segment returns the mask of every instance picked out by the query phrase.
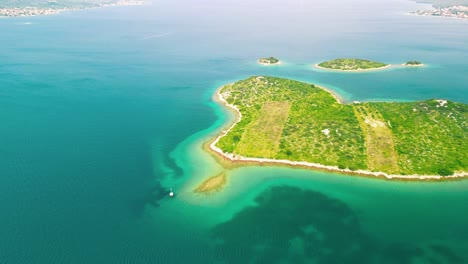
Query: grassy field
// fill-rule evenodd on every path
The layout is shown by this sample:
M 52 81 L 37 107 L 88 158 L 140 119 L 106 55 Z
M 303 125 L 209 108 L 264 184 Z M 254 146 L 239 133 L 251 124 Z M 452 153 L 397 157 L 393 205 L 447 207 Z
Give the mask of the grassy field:
M 287 121 L 290 105 L 288 101 L 269 101 L 264 103 L 260 111 L 258 119 L 247 125 L 238 146 L 238 151 L 248 156 L 254 155 L 258 157 L 267 158 L 274 158 L 279 148 L 282 133 L 284 125 Z
M 373 61 L 354 58 L 339 58 L 341 59 L 336 59 L 320 63 L 318 66 L 324 68 L 336 70 L 345 70 L 343 71 L 352 70 L 365 70 L 381 68 L 387 66 L 387 64 Z
M 395 139 L 395 149 L 398 154 L 398 165 L 402 174 L 409 174 L 416 172 L 438 174 L 451 174 L 457 170 L 466 170 L 468 166 L 468 107 L 464 104 L 441 100 L 427 100 L 427 101 L 407 103 L 368 103 L 382 114 L 389 124 Z
M 382 115 L 368 104 L 360 104 L 356 105 L 353 105 L 355 113 L 365 134 L 365 143 L 367 158 L 367 165 L 369 170 L 374 171 L 384 171 L 390 173 L 399 173 L 398 164 L 398 158 L 393 138 L 392 132 Z
M 329 92 L 314 85 L 281 78 L 259 76 L 250 78 L 223 87 L 220 92 L 227 101 L 239 108 L 243 116 L 241 121 L 225 136 L 220 139 L 217 146 L 226 152 L 249 157 L 285 159 L 296 161 L 304 161 L 336 166 L 353 170 L 360 169 L 385 172 L 393 174 L 432 174 L 449 175 L 457 171 L 466 171 L 468 164 L 468 107 L 464 104 L 439 100 L 431 100 L 409 103 L 364 103 L 348 105 L 339 103 Z

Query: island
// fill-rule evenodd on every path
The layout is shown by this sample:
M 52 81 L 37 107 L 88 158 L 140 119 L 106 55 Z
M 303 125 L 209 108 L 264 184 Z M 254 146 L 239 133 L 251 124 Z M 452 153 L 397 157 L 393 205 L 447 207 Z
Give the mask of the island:
M 258 60 L 258 64 L 259 63 L 263 65 L 269 65 L 280 64 L 280 60 L 274 57 L 270 57 L 266 58 L 261 58 Z
M 390 65 L 380 62 L 372 61 L 363 59 L 353 58 L 340 58 L 338 59 L 330 60 L 314 65 L 318 68 L 328 70 L 351 71 L 362 71 L 371 70 L 384 69 L 390 67 Z
M 409 61 L 405 63 L 404 66 L 423 66 L 424 64 L 422 62 L 418 61 Z
M 221 87 L 217 92 L 217 100 L 237 114 L 237 119 L 232 125 L 209 143 L 209 149 L 220 161 L 244 164 L 273 164 L 308 168 L 352 174 L 381 177 L 389 179 L 427 179 L 440 180 L 467 176 L 468 160 L 466 153 L 468 146 L 468 105 L 441 99 L 432 99 L 414 102 L 363 102 L 345 103 L 330 91 L 316 85 L 277 77 L 256 76 Z M 224 182 L 219 178 L 211 182 Z
M 10 0 L 0 4 L 0 17 L 9 17 L 28 16 L 51 15 L 61 13 L 65 11 L 70 11 L 84 9 L 103 7 L 116 6 L 141 5 L 149 3 L 147 0 L 89 0 L 75 1 L 71 0 L 55 1 L 51 1 L 31 0 L 27 1 L 17 0 Z

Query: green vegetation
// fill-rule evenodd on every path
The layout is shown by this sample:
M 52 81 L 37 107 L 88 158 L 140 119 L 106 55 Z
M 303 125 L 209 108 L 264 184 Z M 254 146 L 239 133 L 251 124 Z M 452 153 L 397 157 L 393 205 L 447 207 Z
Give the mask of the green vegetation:
M 243 116 L 240 122 L 225 136 L 220 139 L 217 145 L 226 152 L 249 157 L 283 159 L 295 161 L 304 161 L 347 168 L 352 170 L 361 169 L 406 175 L 411 174 L 451 175 L 456 171 L 466 171 L 468 163 L 468 105 L 442 100 L 431 100 L 407 103 L 392 103 L 372 102 L 347 105 L 339 103 L 331 93 L 314 85 L 275 77 L 253 77 L 223 87 L 220 92 L 228 102 L 238 107 Z
M 259 63 L 264 64 L 275 64 L 279 62 L 279 59 L 278 59 L 274 57 L 270 57 L 266 58 L 261 58 L 259 59 Z
M 409 61 L 404 64 L 410 66 L 416 66 L 421 65 L 423 64 L 419 61 Z
M 452 102 L 441 100 L 427 100 L 422 102 L 400 103 L 367 103 L 371 107 L 376 108 L 376 112 L 380 112 L 391 128 L 394 137 L 395 145 L 395 149 L 398 154 L 398 165 L 401 174 L 421 173 L 425 173 L 445 175 L 449 175 L 458 170 L 466 170 L 468 166 L 468 126 L 468 108 L 466 104 Z
M 313 85 L 295 81 L 270 77 L 253 77 L 224 87 L 221 92 L 228 102 L 237 106 L 243 115 L 242 120 L 224 137 L 218 143 L 218 147 L 227 152 L 253 157 L 284 159 L 315 162 L 327 165 L 339 165 L 354 169 L 367 169 L 365 158 L 364 135 L 350 105 L 342 105 L 328 92 Z M 272 148 L 273 155 L 265 155 L 266 151 L 262 150 L 257 153 L 245 152 L 247 141 L 254 142 L 244 133 L 251 133 L 258 124 L 257 120 L 267 118 L 261 117 L 270 113 L 261 110 L 271 102 L 285 102 L 289 102 L 289 107 L 282 107 L 286 113 L 278 121 L 284 124 L 274 124 L 278 127 L 282 126 L 281 136 L 277 150 Z M 272 145 L 273 131 L 271 137 L 256 138 L 256 140 L 264 140 L 269 142 L 255 144 L 260 145 Z M 252 150 L 256 149 L 252 145 Z
M 398 165 L 398 158 L 395 150 L 393 136 L 391 130 L 381 114 L 367 104 L 356 104 L 358 105 L 353 105 L 356 116 L 365 135 L 365 141 L 368 169 L 372 171 L 383 171 L 395 174 L 399 172 Z
M 251 126 L 248 126 L 243 134 L 238 146 L 238 150 L 248 156 L 257 155 L 268 158 L 274 158 L 278 150 L 283 129 L 283 127 L 287 120 L 290 106 L 289 101 L 271 101 L 264 103 L 260 111 L 258 119 L 252 122 Z
M 319 67 L 336 70 L 341 70 L 345 71 L 352 70 L 365 70 L 376 69 L 384 67 L 389 65 L 384 63 L 367 60 L 352 58 L 339 58 L 341 59 L 337 59 L 324 62 L 318 64 Z

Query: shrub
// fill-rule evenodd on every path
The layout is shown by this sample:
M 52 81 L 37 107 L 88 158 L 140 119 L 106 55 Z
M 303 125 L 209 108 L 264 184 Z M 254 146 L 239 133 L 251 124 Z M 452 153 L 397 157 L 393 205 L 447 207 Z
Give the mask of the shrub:
M 451 169 L 447 168 L 439 168 L 437 172 L 439 174 L 437 175 L 446 176 L 453 175 L 454 173 L 455 172 Z

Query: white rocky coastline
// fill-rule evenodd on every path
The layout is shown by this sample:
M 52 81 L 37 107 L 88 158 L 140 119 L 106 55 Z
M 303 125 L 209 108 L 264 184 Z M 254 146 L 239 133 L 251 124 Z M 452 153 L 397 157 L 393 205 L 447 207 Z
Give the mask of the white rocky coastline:
M 341 169 L 336 166 L 329 166 L 316 163 L 301 161 L 282 160 L 262 158 L 257 158 L 245 157 L 231 153 L 227 153 L 218 147 L 216 145 L 222 137 L 226 135 L 242 118 L 242 114 L 236 106 L 228 103 L 220 92 L 221 88 L 216 91 L 217 99 L 224 105 L 233 110 L 236 114 L 236 119 L 228 129 L 224 130 L 210 143 L 209 148 L 219 156 L 232 162 L 240 162 L 264 164 L 268 164 L 275 165 L 275 164 L 324 170 L 346 174 L 351 174 L 365 176 L 369 176 L 388 179 L 407 180 L 438 180 L 464 178 L 468 176 L 468 172 L 456 172 L 452 175 L 447 176 L 435 175 L 417 175 L 419 174 L 408 175 L 390 174 L 383 172 L 376 172 L 365 170 L 359 170 Z

